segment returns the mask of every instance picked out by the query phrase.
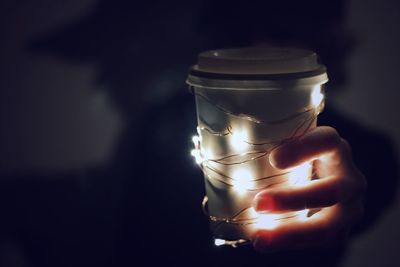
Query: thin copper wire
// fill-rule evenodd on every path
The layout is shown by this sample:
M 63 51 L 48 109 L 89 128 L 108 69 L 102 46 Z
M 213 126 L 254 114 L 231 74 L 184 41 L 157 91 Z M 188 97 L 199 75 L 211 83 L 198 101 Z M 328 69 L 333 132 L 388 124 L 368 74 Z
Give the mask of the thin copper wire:
M 201 130 L 203 130 L 213 135 L 220 136 L 226 136 L 232 134 L 230 128 L 230 126 L 227 127 L 227 132 L 224 133 L 222 132 L 215 131 L 207 127 L 203 126 L 198 128 Z
M 194 89 L 190 91 L 196 96 L 198 96 L 202 98 L 215 107 L 225 113 L 234 117 L 239 117 L 237 118 L 243 119 L 259 124 L 266 124 L 270 125 L 279 124 L 293 119 L 304 114 L 309 112 L 313 110 L 313 108 L 309 108 L 303 111 L 290 115 L 287 117 L 281 119 L 269 121 L 264 120 L 256 118 L 256 117 L 241 113 L 242 114 L 237 114 L 232 112 L 217 104 L 212 101 L 207 97 L 199 93 L 194 92 Z
M 281 144 L 289 141 L 296 137 L 299 137 L 305 134 L 309 129 L 314 121 L 317 117 L 320 111 L 323 107 L 323 102 L 321 102 L 321 103 L 318 107 L 306 110 L 308 112 L 314 109 L 314 113 L 307 119 L 301 122 L 299 126 L 297 126 L 293 133 L 287 138 L 266 142 L 260 143 L 252 142 L 247 140 L 243 140 L 243 142 L 253 146 L 260 146 L 277 144 L 278 147 Z M 214 131 L 204 126 L 201 127 L 200 130 L 204 130 L 211 134 L 223 137 L 229 135 L 233 135 L 232 128 L 229 124 L 226 129 L 226 132 L 222 132 Z M 301 134 L 297 136 L 298 131 L 308 122 L 310 122 L 308 126 L 306 128 Z M 292 115 L 289 119 L 290 120 L 297 116 Z M 297 113 L 301 115 L 305 113 L 306 112 L 304 112 Z M 230 114 L 232 113 L 228 113 L 226 114 Z M 229 157 L 231 156 L 226 156 Z
M 268 155 L 269 155 L 270 151 L 253 151 L 255 152 L 250 152 L 238 154 L 235 154 L 227 156 L 217 159 L 206 159 L 205 162 L 212 162 L 217 163 L 223 165 L 236 165 L 245 163 L 259 159 Z M 258 155 L 248 159 L 237 162 L 233 162 L 225 163 L 226 160 L 229 159 L 237 157 L 253 155 L 254 154 Z
M 252 208 L 251 207 L 245 208 L 242 209 L 233 216 L 229 218 L 217 217 L 209 214 L 207 206 L 208 202 L 208 197 L 204 196 L 202 203 L 202 209 L 204 214 L 208 217 L 210 221 L 218 223 L 214 228 L 215 228 L 219 227 L 222 223 L 231 224 L 239 226 L 247 225 L 256 223 L 257 222 L 257 218 L 241 218 L 237 219 L 239 216 L 248 210 Z M 294 218 L 298 216 L 293 214 L 285 217 L 281 217 L 275 220 L 284 220 Z
M 206 161 L 217 163 L 223 165 L 235 165 L 242 164 L 248 162 L 253 161 L 266 156 L 270 154 L 270 152 L 286 142 L 302 136 L 307 132 L 312 125 L 316 118 L 318 114 L 313 116 L 312 117 L 312 118 L 305 120 L 297 127 L 296 128 L 293 134 L 288 138 L 278 141 L 276 142 L 280 142 L 277 145 L 270 149 L 266 151 L 255 151 L 225 156 L 221 158 L 215 159 L 207 159 L 203 162 L 208 162 Z M 237 162 L 233 162 L 225 163 L 224 161 L 228 159 L 236 157 L 253 155 L 254 154 L 259 155 L 245 160 Z M 297 133 L 299 129 L 301 129 L 307 121 L 311 121 L 310 122 L 304 130 L 301 135 L 296 136 Z M 269 143 L 265 143 L 255 144 L 247 142 L 248 144 L 255 145 L 265 145 Z
M 276 177 L 282 176 L 290 173 L 290 171 L 286 171 L 288 172 L 285 172 L 268 176 L 266 176 L 249 180 L 249 182 L 258 181 L 260 181 L 270 179 Z M 207 165 L 203 166 L 201 166 L 201 168 L 205 168 L 204 167 L 212 171 L 217 174 L 230 180 L 236 181 L 238 179 L 236 179 L 232 177 L 227 175 L 220 171 Z

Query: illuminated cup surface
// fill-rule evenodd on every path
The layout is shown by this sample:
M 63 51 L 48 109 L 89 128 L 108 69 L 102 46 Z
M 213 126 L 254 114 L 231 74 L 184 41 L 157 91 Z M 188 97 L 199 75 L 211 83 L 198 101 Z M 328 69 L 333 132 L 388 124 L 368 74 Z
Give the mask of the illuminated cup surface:
M 276 227 L 281 221 L 290 218 L 304 219 L 305 211 L 280 214 L 257 214 L 252 207 L 253 198 L 257 193 L 270 186 L 290 186 L 303 184 L 311 178 L 312 165 L 308 162 L 289 170 L 277 170 L 270 165 L 268 158 L 271 151 L 284 143 L 300 136 L 316 126 L 317 117 L 324 104 L 322 86 L 328 80 L 325 67 L 318 63 L 316 54 L 306 49 L 270 48 L 249 48 L 218 50 L 201 53 L 197 64 L 191 68 L 187 82 L 195 96 L 198 122 L 198 136 L 194 137 L 195 148 L 192 153 L 204 174 L 207 199 L 205 210 L 210 219 L 212 231 L 219 244 L 224 244 L 222 240 L 249 240 L 255 230 L 263 228 L 268 229 Z

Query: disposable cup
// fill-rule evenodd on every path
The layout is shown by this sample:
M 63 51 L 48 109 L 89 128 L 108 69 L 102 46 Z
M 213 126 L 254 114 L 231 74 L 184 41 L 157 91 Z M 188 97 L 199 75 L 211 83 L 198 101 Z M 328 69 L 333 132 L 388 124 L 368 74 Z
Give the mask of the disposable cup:
M 243 48 L 208 51 L 200 54 L 197 65 L 191 67 L 187 81 L 195 98 L 197 114 L 197 134 L 193 139 L 195 146 L 192 153 L 204 174 L 206 195 L 203 202 L 203 209 L 210 222 L 211 229 L 218 246 L 222 244 L 236 246 L 249 241 L 258 229 L 272 229 L 289 220 L 305 220 L 309 214 L 308 210 L 285 213 L 257 213 L 252 206 L 255 195 L 265 189 L 275 186 L 302 186 L 312 178 L 312 162 L 307 162 L 293 168 L 285 170 L 275 169 L 269 162 L 270 153 L 281 145 L 301 136 L 317 126 L 317 115 L 322 111 L 324 104 L 323 86 L 328 80 L 325 66 L 319 63 L 316 53 L 301 49 L 265 47 L 261 48 Z

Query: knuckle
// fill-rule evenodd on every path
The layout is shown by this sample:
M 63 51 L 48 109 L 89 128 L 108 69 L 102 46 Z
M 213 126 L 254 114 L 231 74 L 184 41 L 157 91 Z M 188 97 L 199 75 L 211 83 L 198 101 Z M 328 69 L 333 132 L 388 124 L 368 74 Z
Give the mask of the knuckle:
M 328 142 L 333 145 L 339 145 L 341 141 L 341 138 L 339 134 L 336 129 L 328 126 L 323 126 L 321 130 L 324 135 L 325 141 Z

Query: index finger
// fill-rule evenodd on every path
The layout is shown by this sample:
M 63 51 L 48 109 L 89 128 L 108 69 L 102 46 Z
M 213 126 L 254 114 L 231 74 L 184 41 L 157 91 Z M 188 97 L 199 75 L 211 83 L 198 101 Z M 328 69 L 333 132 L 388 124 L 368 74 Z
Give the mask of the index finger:
M 293 167 L 307 161 L 319 158 L 322 159 L 330 159 L 326 162 L 331 165 L 335 164 L 336 165 L 344 163 L 351 162 L 350 149 L 346 141 L 340 137 L 338 133 L 333 127 L 322 126 L 314 129 L 302 136 L 296 139 L 282 145 L 277 148 L 271 153 L 269 158 L 272 165 L 277 168 L 281 169 L 285 169 Z

